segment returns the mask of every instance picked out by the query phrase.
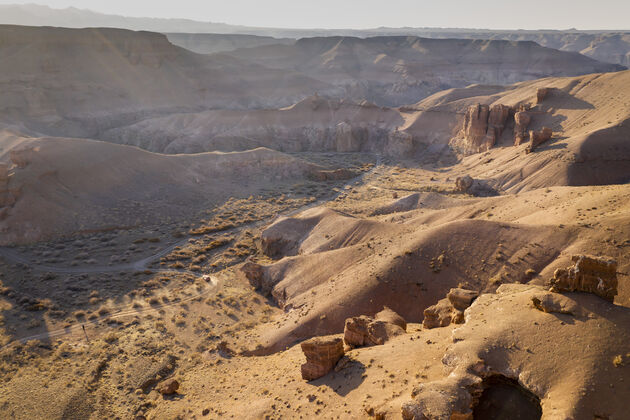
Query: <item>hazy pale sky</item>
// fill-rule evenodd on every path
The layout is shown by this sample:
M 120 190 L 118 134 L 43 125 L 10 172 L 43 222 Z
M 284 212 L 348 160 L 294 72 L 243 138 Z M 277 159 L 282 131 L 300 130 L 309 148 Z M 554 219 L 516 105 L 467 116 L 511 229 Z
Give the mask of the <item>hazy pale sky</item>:
M 580 29 L 630 29 L 630 0 L 531 0 L 523 1 L 501 0 L 168 0 L 50 0 L 12 1 L 0 0 L 0 4 L 35 3 L 57 8 L 74 7 L 112 14 L 144 17 L 180 18 L 254 26 L 304 28 L 369 28 L 381 26 L 400 27 L 404 26 L 423 27 L 457 27 L 503 29 L 566 29 L 574 27 Z

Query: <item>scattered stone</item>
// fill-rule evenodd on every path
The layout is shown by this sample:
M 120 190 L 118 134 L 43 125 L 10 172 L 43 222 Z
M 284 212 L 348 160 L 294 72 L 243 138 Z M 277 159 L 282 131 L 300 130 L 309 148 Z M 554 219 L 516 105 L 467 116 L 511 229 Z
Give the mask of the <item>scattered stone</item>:
M 163 383 L 159 385 L 158 390 L 162 395 L 171 395 L 176 393 L 179 388 L 180 385 L 178 381 L 174 379 L 170 379 L 163 382 Z
M 617 262 L 611 258 L 605 257 L 598 257 L 583 255 L 575 255 L 571 257 L 575 265 L 566 269 L 556 269 L 553 279 L 550 280 L 551 287 L 550 291 L 559 292 L 583 292 L 592 293 L 606 300 L 612 302 L 617 294 L 617 290 L 618 282 L 616 274 L 617 270 Z
M 307 360 L 305 364 L 301 365 L 301 370 L 302 378 L 308 381 L 320 378 L 324 376 L 331 371 L 344 354 L 343 339 L 338 337 L 331 338 L 329 337 L 315 337 L 302 343 L 301 347 Z
M 405 331 L 407 330 L 407 324 L 403 317 L 388 307 L 386 305 L 383 310 L 379 312 L 374 316 L 376 320 L 385 322 L 393 324 L 398 326 Z

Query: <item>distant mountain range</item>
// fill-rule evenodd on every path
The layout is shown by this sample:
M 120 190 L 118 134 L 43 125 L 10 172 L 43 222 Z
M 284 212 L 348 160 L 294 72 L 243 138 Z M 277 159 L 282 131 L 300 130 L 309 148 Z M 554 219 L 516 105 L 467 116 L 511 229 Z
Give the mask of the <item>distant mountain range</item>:
M 108 27 L 169 33 L 169 39 L 176 44 L 200 53 L 207 53 L 233 50 L 237 48 L 250 47 L 270 44 L 274 40 L 236 37 L 225 36 L 220 39 L 174 35 L 178 33 L 200 34 L 249 35 L 278 38 L 285 38 L 276 42 L 286 44 L 292 39 L 308 37 L 348 36 L 361 37 L 386 36 L 412 36 L 432 38 L 499 39 L 514 41 L 534 41 L 543 46 L 566 51 L 578 52 L 601 61 L 630 66 L 630 29 L 625 31 L 582 31 L 570 29 L 564 31 L 552 30 L 497 30 L 458 28 L 388 28 L 384 27 L 364 30 L 340 29 L 298 29 L 253 27 L 180 19 L 147 18 L 131 17 L 104 14 L 76 8 L 56 9 L 34 4 L 26 5 L 0 5 L 0 24 L 9 24 L 33 26 L 55 26 L 72 28 L 95 27 Z

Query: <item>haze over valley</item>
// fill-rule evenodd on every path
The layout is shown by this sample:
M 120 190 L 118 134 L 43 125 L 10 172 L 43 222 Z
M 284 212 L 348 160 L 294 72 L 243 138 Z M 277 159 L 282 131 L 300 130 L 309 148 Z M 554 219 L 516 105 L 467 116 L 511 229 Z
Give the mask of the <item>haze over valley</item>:
M 0 6 L 0 384 L 0 418 L 30 419 L 378 418 L 383 419 L 623 419 L 628 411 L 630 367 L 630 30 L 399 28 L 343 29 L 274 28 L 171 18 L 128 17 L 79 9 L 16 4 Z

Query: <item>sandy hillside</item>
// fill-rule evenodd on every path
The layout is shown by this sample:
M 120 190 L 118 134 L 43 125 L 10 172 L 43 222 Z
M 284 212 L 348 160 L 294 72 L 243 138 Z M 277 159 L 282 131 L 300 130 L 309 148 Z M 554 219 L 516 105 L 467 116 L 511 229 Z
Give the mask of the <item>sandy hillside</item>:
M 624 419 L 630 394 L 630 131 L 630 71 L 544 78 L 497 86 L 533 77 L 584 73 L 612 68 L 579 55 L 558 52 L 529 43 L 375 38 L 305 39 L 292 46 L 262 46 L 228 55 L 201 56 L 173 46 L 161 35 L 113 30 L 69 30 L 2 27 L 10 43 L 0 45 L 0 53 L 16 60 L 0 61 L 3 118 L 11 120 L 0 132 L 0 418 L 24 419 L 374 418 L 379 419 Z M 359 81 L 360 99 L 428 97 L 409 106 L 386 108 L 361 100 L 339 99 L 306 91 Z M 451 84 L 424 83 L 426 70 L 442 72 Z M 87 130 L 102 140 L 75 137 Z M 295 71 L 324 75 L 321 82 Z M 115 113 L 140 113 L 120 120 Z M 242 67 L 250 59 L 265 63 Z
M 118 29 L 73 29 L 0 25 L 0 83 L 1 88 L 0 105 L 4 122 L 12 123 L 23 122 L 30 127 L 54 135 L 88 136 L 120 123 L 131 122 L 143 116 L 176 111 L 205 109 L 213 107 L 240 108 L 260 106 L 286 106 L 318 91 L 326 91 L 328 85 L 293 72 L 271 70 L 224 55 L 206 56 L 197 54 L 170 43 L 165 35 L 148 32 L 136 32 Z
M 607 71 L 622 70 L 622 66 L 601 63 L 582 55 L 545 48 L 533 42 L 512 42 L 504 41 L 433 39 L 413 37 L 376 37 L 364 39 L 349 37 L 328 37 L 324 38 L 302 38 L 292 45 L 274 45 L 243 49 L 228 54 L 275 69 L 297 70 L 320 80 L 345 87 L 349 95 L 363 97 L 380 105 L 395 106 L 411 103 L 449 87 L 463 87 L 472 83 L 495 84 L 506 84 L 548 76 L 565 76 Z
M 84 230 L 94 230 L 169 223 L 184 220 L 233 196 L 246 197 L 272 185 L 290 185 L 318 173 L 322 168 L 317 165 L 267 149 L 258 149 L 237 153 L 222 153 L 218 152 L 190 155 L 163 155 L 147 152 L 137 148 L 90 140 L 42 137 L 25 137 L 10 131 L 3 131 L 3 143 L 11 146 L 0 153 L 0 159 L 8 170 L 8 177 L 3 192 L 1 231 L 3 244 L 34 241 Z

